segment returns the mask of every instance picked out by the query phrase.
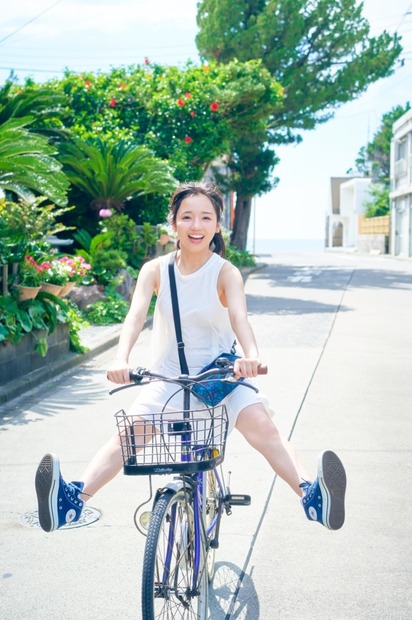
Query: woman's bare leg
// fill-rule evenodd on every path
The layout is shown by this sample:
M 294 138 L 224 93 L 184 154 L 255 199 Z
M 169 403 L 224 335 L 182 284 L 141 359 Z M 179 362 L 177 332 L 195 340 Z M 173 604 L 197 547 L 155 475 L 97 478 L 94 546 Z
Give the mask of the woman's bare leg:
M 242 410 L 237 418 L 236 427 L 246 439 L 250 445 L 259 451 L 266 459 L 276 473 L 301 497 L 302 495 L 302 490 L 299 486 L 303 480 L 309 480 L 303 464 L 295 450 L 291 445 L 281 434 L 268 415 L 264 405 L 259 403 L 259 404 L 249 406 Z
M 122 468 L 123 463 L 119 437 L 116 432 L 99 450 L 88 465 L 83 473 L 81 480 L 84 484 L 83 492 L 80 497 L 85 501 L 92 496 L 117 475 Z

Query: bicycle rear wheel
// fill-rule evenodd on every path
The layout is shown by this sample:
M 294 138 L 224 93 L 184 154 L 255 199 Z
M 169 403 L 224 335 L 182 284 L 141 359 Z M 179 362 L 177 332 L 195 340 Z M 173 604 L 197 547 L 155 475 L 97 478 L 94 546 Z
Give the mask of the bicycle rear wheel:
M 194 585 L 195 565 L 195 543 L 193 501 L 191 491 L 183 489 L 177 492 L 166 490 L 156 502 L 149 528 L 145 549 L 142 582 L 142 611 L 144 620 L 172 620 L 176 618 L 183 620 L 207 620 L 207 611 L 208 579 L 205 561 L 206 554 L 204 533 L 200 527 L 200 542 L 198 551 L 199 569 L 197 583 Z

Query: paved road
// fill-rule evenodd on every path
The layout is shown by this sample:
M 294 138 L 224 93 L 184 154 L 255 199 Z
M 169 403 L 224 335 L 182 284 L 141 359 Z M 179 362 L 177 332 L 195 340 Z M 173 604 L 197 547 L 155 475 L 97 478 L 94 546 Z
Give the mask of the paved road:
M 412 373 L 412 263 L 391 258 L 330 254 L 284 255 L 266 259 L 269 266 L 249 277 L 246 286 L 251 317 L 270 375 L 261 379 L 261 388 L 269 397 L 276 412 L 276 423 L 298 448 L 310 471 L 314 471 L 318 452 L 327 447 L 338 451 L 346 465 L 349 480 L 347 522 L 340 532 L 331 532 L 306 520 L 297 499 L 282 481 L 276 479 L 262 458 L 251 450 L 236 431 L 231 438 L 225 468 L 232 471 L 231 490 L 252 494 L 252 507 L 234 509 L 232 516 L 225 520 L 210 603 L 212 620 L 333 619 L 408 619 L 412 617 L 411 534 L 411 513 Z M 135 507 L 148 496 L 145 480 L 120 476 L 89 503 L 104 516 L 90 526 L 48 534 L 20 522 L 35 510 L 33 481 L 36 464 L 46 450 L 59 453 L 66 478 L 77 478 L 92 454 L 114 429 L 113 412 L 131 402 L 131 392 L 110 397 L 103 371 L 114 353 L 112 349 L 0 409 L 0 487 L 2 491 L 0 514 L 0 619 L 5 620 L 48 620 L 73 617 L 90 620 L 140 619 L 139 582 L 144 540 L 134 528 L 132 518 Z M 149 336 L 147 329 L 134 352 L 135 363 L 145 363 Z

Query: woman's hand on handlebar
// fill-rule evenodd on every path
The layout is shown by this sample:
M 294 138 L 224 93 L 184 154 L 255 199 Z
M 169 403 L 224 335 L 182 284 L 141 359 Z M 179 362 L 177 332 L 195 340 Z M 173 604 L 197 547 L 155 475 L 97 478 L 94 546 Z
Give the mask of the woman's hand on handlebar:
M 115 359 L 109 367 L 106 374 L 108 380 L 114 383 L 119 384 L 128 384 L 133 382 L 130 379 L 130 369 L 127 360 L 119 359 Z
M 267 367 L 262 364 L 258 358 L 249 358 L 243 357 L 236 360 L 234 364 L 234 374 L 235 378 L 241 378 L 239 377 L 250 378 L 255 377 L 259 374 L 267 374 Z

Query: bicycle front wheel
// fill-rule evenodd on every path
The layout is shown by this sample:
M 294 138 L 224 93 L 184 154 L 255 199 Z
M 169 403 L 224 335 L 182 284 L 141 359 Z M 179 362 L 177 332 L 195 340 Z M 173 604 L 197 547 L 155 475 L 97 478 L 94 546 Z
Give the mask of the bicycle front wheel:
M 205 491 L 204 496 L 206 501 L 205 508 L 205 515 L 206 533 L 212 541 L 216 535 L 217 522 L 220 517 L 219 513 L 220 507 L 220 490 L 217 483 L 216 475 L 214 470 L 209 470 L 203 474 L 204 478 Z M 207 557 L 207 568 L 208 580 L 210 583 L 213 579 L 215 570 L 215 553 L 216 545 L 209 546 Z
M 192 495 L 190 491 L 184 489 L 177 492 L 166 490 L 156 502 L 150 524 L 145 549 L 142 582 L 142 611 L 144 620 L 172 620 L 176 618 L 183 620 L 207 620 L 207 599 L 208 581 L 205 561 L 206 557 L 205 539 L 202 527 L 198 528 L 198 545 L 195 540 L 195 524 Z

